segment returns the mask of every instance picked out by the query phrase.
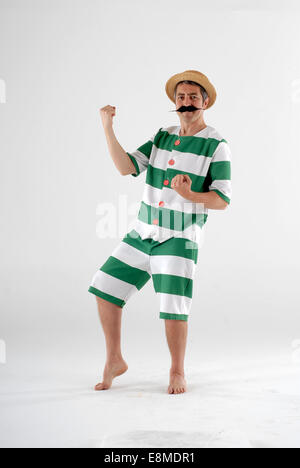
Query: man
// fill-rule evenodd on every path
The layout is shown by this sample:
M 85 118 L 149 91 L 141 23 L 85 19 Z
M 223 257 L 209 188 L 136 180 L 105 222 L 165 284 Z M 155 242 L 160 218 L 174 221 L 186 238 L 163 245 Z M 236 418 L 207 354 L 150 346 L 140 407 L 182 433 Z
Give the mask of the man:
M 136 177 L 147 170 L 146 181 L 140 210 L 133 229 L 123 239 L 93 277 L 88 291 L 96 296 L 101 323 L 105 334 L 107 357 L 102 382 L 95 386 L 95 390 L 104 390 L 110 388 L 114 378 L 126 372 L 128 366 L 122 356 L 120 343 L 122 309 L 131 296 L 145 285 L 152 275 L 154 288 L 160 299 L 160 318 L 165 320 L 166 335 L 172 361 L 168 394 L 186 393 L 187 385 L 185 378 L 184 364 L 187 336 L 187 323 L 192 302 L 193 281 L 198 257 L 198 248 L 201 232 L 208 215 L 208 209 L 223 210 L 230 204 L 231 190 L 231 154 L 227 141 L 212 127 L 205 124 L 203 113 L 216 101 L 216 90 L 205 75 L 195 70 L 188 70 L 171 77 L 166 84 L 166 93 L 175 105 L 180 119 L 180 126 L 161 128 L 144 144 L 132 153 L 125 152 L 118 142 L 112 128 L 113 118 L 116 114 L 116 107 L 108 105 L 102 108 L 100 112 L 109 150 L 114 163 L 121 174 Z

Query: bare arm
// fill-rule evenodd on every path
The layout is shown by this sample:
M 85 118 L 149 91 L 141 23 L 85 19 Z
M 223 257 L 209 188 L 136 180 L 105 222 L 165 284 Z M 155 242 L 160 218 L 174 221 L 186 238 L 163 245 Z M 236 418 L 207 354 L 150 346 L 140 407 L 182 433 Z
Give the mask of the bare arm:
M 136 172 L 134 165 L 129 157 L 123 148 L 119 143 L 115 135 L 114 131 L 112 127 L 105 128 L 105 134 L 109 151 L 115 165 L 119 172 L 123 175 L 131 174 Z
M 219 196 L 214 190 L 207 192 L 198 192 L 190 191 L 190 192 L 187 198 L 191 201 L 197 203 L 203 203 L 206 208 L 212 209 L 221 210 L 225 209 L 228 205 L 228 203 Z
M 124 149 L 119 143 L 115 135 L 113 128 L 113 117 L 115 114 L 115 107 L 108 105 L 100 109 L 100 113 L 102 120 L 104 130 L 109 151 L 115 165 L 121 175 L 125 175 L 137 172 L 134 165 Z
M 173 189 L 183 197 L 192 202 L 196 203 L 203 204 L 205 208 L 211 209 L 222 210 L 226 208 L 228 204 L 216 191 L 212 190 L 205 192 L 198 192 L 191 190 L 192 181 L 188 174 L 177 174 L 172 180 L 171 184 L 171 188 Z

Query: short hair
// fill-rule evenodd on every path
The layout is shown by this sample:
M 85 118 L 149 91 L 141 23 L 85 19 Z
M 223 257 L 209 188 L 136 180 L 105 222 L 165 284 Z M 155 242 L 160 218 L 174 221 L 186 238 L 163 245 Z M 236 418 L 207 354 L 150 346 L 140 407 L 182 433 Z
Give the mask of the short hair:
M 178 82 L 175 87 L 174 94 L 174 98 L 176 101 L 176 94 L 177 88 L 180 83 L 190 84 L 198 86 L 200 88 L 200 92 L 202 96 L 203 100 L 203 102 L 207 99 L 208 95 L 207 92 L 204 87 L 203 88 L 200 84 L 190 80 L 184 80 L 179 82 Z

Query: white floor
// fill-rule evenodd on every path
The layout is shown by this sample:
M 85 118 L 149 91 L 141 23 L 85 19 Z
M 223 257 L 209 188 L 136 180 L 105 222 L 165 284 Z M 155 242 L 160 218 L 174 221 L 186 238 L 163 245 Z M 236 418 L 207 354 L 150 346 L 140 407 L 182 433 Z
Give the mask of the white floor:
M 109 448 L 126 447 L 208 447 L 259 448 L 300 447 L 300 363 L 289 355 L 271 356 L 260 358 L 216 359 L 187 366 L 186 373 L 188 384 L 188 393 L 180 395 L 167 395 L 168 369 L 165 362 L 147 360 L 132 354 L 131 359 L 132 363 L 127 374 L 117 379 L 111 390 L 99 393 L 93 392 L 92 387 L 96 380 L 94 362 L 88 364 L 88 359 L 41 359 L 36 355 L 30 366 L 18 359 L 18 365 L 0 365 L 1 386 L 0 397 L 0 447 L 105 447 Z

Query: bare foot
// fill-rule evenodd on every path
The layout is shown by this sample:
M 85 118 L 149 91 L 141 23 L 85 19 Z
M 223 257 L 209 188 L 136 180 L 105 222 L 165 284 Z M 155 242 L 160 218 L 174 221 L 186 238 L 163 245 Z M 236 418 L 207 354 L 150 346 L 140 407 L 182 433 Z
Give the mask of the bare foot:
M 184 374 L 172 372 L 170 372 L 170 384 L 168 388 L 168 393 L 171 394 L 176 394 L 183 393 L 187 391 L 187 386 L 186 381 L 184 377 Z
M 106 363 L 103 376 L 103 381 L 95 386 L 95 391 L 105 390 L 109 389 L 111 387 L 113 379 L 116 377 L 121 375 L 125 373 L 128 369 L 127 363 L 122 359 L 119 359 L 121 360 Z

